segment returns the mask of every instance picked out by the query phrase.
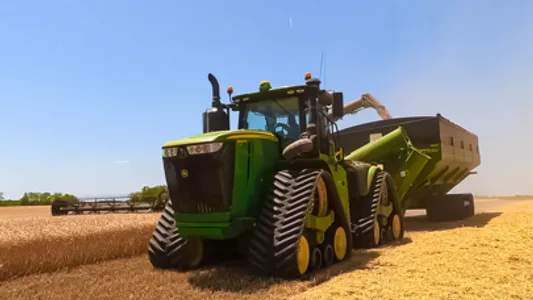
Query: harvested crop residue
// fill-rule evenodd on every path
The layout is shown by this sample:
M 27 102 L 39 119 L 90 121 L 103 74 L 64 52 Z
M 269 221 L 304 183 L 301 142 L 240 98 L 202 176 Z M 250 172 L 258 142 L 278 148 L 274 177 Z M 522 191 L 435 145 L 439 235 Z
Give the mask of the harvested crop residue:
M 470 227 L 459 228 L 446 231 L 416 232 L 411 233 L 412 242 L 401 247 L 377 250 L 381 255 L 362 269 L 338 276 L 323 284 L 297 296 L 293 299 L 406 299 L 533 299 L 533 203 L 524 203 L 513 207 L 502 215 L 493 219 L 485 226 L 480 228 Z M 495 214 L 488 213 L 475 216 L 471 219 L 482 219 Z
M 34 217 L 39 216 L 44 217 L 48 216 L 51 217 L 51 206 L 9 206 L 7 207 L 0 207 L 0 219 L 3 220 L 10 218 L 29 217 Z
M 314 279 L 303 281 L 286 281 L 250 276 L 241 264 L 231 264 L 198 272 L 180 273 L 169 271 L 154 271 L 147 259 L 146 255 L 83 266 L 54 273 L 35 275 L 0 283 L 0 299 L 168 299 L 262 299 L 417 299 L 530 299 L 533 294 L 533 240 L 530 233 L 533 229 L 533 202 L 520 205 L 502 214 L 487 212 L 460 222 L 435 224 L 426 222 L 423 217 L 408 217 L 408 235 L 403 243 L 380 249 L 353 252 L 351 259 L 317 275 Z

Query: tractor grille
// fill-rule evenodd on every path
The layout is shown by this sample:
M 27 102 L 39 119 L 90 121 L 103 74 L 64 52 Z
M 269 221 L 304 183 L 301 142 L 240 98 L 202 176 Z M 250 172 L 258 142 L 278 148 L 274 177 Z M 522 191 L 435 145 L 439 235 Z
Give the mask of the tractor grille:
M 219 151 L 211 154 L 191 155 L 187 154 L 184 148 L 180 149 L 180 156 L 168 158 L 163 158 L 163 163 L 168 187 L 173 206 L 176 213 L 201 213 L 224 212 L 230 211 L 233 182 L 235 149 L 235 145 L 234 141 L 227 141 Z M 185 169 L 188 174 L 186 176 L 182 176 Z

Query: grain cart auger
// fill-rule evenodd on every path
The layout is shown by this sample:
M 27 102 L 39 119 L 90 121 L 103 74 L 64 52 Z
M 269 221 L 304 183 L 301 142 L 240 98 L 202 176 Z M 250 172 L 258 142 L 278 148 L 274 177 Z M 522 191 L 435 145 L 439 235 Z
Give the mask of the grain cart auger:
M 345 105 L 343 111 L 343 116 L 347 114 L 354 114 L 365 108 L 371 108 L 375 109 L 379 116 L 384 120 L 392 118 L 387 108 L 379 101 L 372 95 L 368 93 L 364 93 L 360 98 Z M 330 117 L 333 121 L 337 121 L 342 116 L 334 117 L 330 115 Z M 328 97 L 324 97 L 326 102 L 331 102 L 331 99 L 328 99 Z
M 162 146 L 163 165 L 170 198 L 153 234 L 148 250 L 149 258 L 154 267 L 187 270 L 196 268 L 204 262 L 233 252 L 246 257 L 250 266 L 260 274 L 290 278 L 300 277 L 310 272 L 347 258 L 353 248 L 369 248 L 402 238 L 404 233 L 400 192 L 398 188 L 410 185 L 429 158 L 410 146 L 402 131 L 393 132 L 373 144 L 370 153 L 386 157 L 396 155 L 398 170 L 386 172 L 376 165 L 345 158 L 340 142 L 337 125 L 332 119 L 344 116 L 343 95 L 340 91 L 331 93 L 320 89 L 320 81 L 307 73 L 305 84 L 273 89 L 268 81 L 262 81 L 258 91 L 230 97 L 234 89 L 228 87 L 230 104 L 221 104 L 218 82 L 211 73 L 208 77 L 212 85 L 213 97 L 212 107 L 203 114 L 203 134 L 168 142 Z M 230 130 L 229 115 L 231 111 L 238 112 L 238 129 Z M 408 176 L 398 175 L 407 171 Z

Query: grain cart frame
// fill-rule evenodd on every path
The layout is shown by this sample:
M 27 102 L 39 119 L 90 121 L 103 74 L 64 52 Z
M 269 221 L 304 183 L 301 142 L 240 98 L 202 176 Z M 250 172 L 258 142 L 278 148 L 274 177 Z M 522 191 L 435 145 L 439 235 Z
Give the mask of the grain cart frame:
M 212 107 L 203 114 L 203 134 L 168 142 L 162 146 L 164 170 L 170 198 L 156 227 L 148 249 L 149 258 L 155 268 L 194 269 L 210 258 L 230 251 L 246 256 L 250 265 L 260 274 L 290 278 L 300 277 L 313 270 L 328 266 L 349 256 L 353 248 L 371 248 L 404 237 L 403 210 L 400 197 L 416 178 L 430 158 L 413 147 L 402 128 L 398 128 L 370 146 L 373 152 L 396 157 L 395 164 L 398 170 L 408 171 L 408 175 L 402 176 L 382 170 L 378 165 L 346 159 L 335 120 L 342 117 L 350 104 L 343 106 L 343 95 L 340 91 L 331 93 L 320 89 L 320 81 L 306 73 L 306 84 L 272 89 L 268 81 L 261 82 L 259 91 L 230 97 L 234 89 L 227 88 L 232 104 L 221 104 L 218 81 L 211 73 L 208 77 L 213 89 Z M 238 112 L 238 130 L 229 130 L 229 110 Z

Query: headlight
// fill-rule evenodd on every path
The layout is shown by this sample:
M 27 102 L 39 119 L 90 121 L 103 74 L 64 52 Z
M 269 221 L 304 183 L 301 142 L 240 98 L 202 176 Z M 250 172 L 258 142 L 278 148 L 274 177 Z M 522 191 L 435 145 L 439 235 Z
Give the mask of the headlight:
M 170 148 L 166 148 L 162 149 L 162 153 L 163 157 L 173 157 L 178 156 L 178 152 L 179 148 L 177 147 L 172 147 Z
M 220 150 L 223 144 L 220 142 L 215 143 L 199 144 L 186 146 L 187 151 L 190 155 L 194 155 L 211 153 L 216 152 Z

